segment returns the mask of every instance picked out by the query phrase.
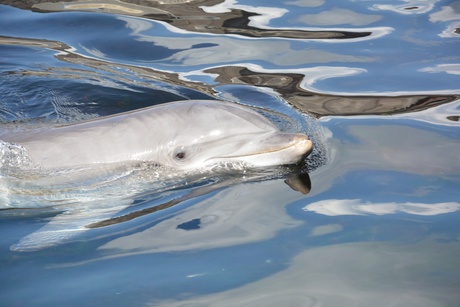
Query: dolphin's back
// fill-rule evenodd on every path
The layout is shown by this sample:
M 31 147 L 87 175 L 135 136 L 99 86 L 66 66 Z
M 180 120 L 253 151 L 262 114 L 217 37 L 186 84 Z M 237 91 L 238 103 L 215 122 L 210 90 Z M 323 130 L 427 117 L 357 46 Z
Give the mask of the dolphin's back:
M 28 152 L 32 160 L 37 164 L 46 168 L 57 168 L 98 163 L 110 163 L 133 160 L 152 160 L 154 152 L 160 143 L 161 136 L 154 132 L 159 131 L 165 119 L 161 117 L 161 112 L 145 109 L 139 113 L 132 112 L 115 116 L 106 117 L 76 124 L 51 128 L 34 133 L 20 139 L 20 143 Z M 164 130 L 161 135 L 166 138 Z

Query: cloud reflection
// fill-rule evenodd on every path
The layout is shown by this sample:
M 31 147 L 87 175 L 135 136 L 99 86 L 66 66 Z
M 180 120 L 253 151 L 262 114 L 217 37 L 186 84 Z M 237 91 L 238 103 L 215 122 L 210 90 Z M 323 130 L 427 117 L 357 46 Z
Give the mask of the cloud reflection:
M 294 1 L 290 1 L 284 2 L 287 4 L 302 7 L 316 7 L 321 6 L 325 4 L 325 0 L 296 0 Z
M 372 6 L 373 9 L 378 10 L 387 10 L 406 15 L 417 14 L 423 14 L 432 11 L 435 6 L 435 4 L 442 0 L 428 0 L 430 1 L 422 0 L 403 0 L 404 4 L 393 5 L 391 4 L 376 4 Z
M 206 37 L 206 44 L 199 48 L 195 47 L 203 43 L 203 37 L 186 37 L 179 39 L 172 37 L 167 37 L 140 35 L 136 40 L 151 42 L 156 46 L 164 47 L 174 52 L 167 58 L 163 59 L 162 65 L 174 67 L 176 69 L 181 66 L 186 67 L 196 67 L 214 65 L 221 65 L 227 63 L 240 63 L 241 61 L 258 62 L 264 62 L 281 67 L 288 66 L 301 66 L 310 63 L 345 62 L 364 62 L 371 61 L 371 57 L 354 56 L 313 49 L 303 49 L 299 50 L 292 48 L 291 43 L 287 41 L 271 40 L 263 40 L 263 41 L 234 38 L 234 39 L 215 37 Z
M 249 17 L 250 21 L 248 25 L 262 28 L 268 26 L 271 20 L 281 17 L 289 11 L 283 8 L 277 7 L 273 7 L 251 6 L 246 5 L 238 4 L 236 0 L 225 0 L 224 2 L 211 6 L 201 6 L 202 10 L 208 13 L 227 13 L 233 10 L 240 10 L 248 12 L 253 12 L 257 15 Z
M 303 210 L 330 216 L 347 215 L 380 215 L 400 213 L 404 213 L 416 215 L 429 216 L 455 212 L 460 209 L 460 203 L 450 202 L 430 204 L 422 203 L 413 203 L 409 202 L 403 203 L 390 202 L 386 203 L 367 203 L 359 199 L 329 199 L 312 203 L 304 207 Z
M 315 92 L 315 88 L 313 86 L 316 82 L 327 79 L 331 78 L 352 76 L 357 74 L 366 73 L 368 70 L 360 68 L 342 67 L 329 67 L 319 66 L 312 68 L 303 70 L 304 77 L 305 76 L 303 80 L 300 84 L 301 87 L 309 91 Z
M 358 26 L 362 26 L 370 24 L 375 22 L 381 19 L 382 17 L 378 15 L 374 15 L 360 14 L 348 9 L 334 8 L 328 11 L 322 11 L 317 14 L 306 14 L 302 15 L 295 20 L 309 25 L 320 26 L 347 25 Z
M 443 72 L 448 74 L 459 75 L 460 75 L 460 64 L 439 64 L 433 67 L 428 67 L 418 70 L 422 72 L 436 73 Z
M 443 31 L 439 34 L 439 36 L 445 38 L 451 37 L 458 38 L 459 36 L 460 30 L 460 22 L 453 22 Z
M 460 3 L 459 1 L 455 1 L 449 6 L 444 6 L 438 11 L 434 13 L 430 14 L 429 20 L 432 22 L 444 22 L 449 21 L 460 20 Z

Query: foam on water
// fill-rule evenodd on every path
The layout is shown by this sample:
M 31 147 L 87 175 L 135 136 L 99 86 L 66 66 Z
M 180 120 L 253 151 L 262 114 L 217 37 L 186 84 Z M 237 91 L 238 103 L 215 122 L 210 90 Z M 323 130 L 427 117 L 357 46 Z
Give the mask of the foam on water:
M 0 140 L 0 171 L 1 169 L 0 176 L 3 170 L 7 170 L 12 168 L 16 168 L 31 167 L 32 163 L 25 148 L 19 144 L 11 143 Z

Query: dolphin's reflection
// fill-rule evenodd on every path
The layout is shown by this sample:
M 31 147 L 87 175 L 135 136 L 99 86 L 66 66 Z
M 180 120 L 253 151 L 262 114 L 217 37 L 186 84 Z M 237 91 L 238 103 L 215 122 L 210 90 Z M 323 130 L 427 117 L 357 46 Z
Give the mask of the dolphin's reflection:
M 60 212 L 41 228 L 23 238 L 10 248 L 15 251 L 28 252 L 81 240 L 83 236 L 91 239 L 118 236 L 120 231 L 129 232 L 147 228 L 154 232 L 155 237 L 162 236 L 162 232 L 178 229 L 178 225 L 194 220 L 212 222 L 217 229 L 232 227 L 256 228 L 255 233 L 244 230 L 247 235 L 240 236 L 232 245 L 255 240 L 261 240 L 271 236 L 278 230 L 299 224 L 284 213 L 283 206 L 297 200 L 310 191 L 311 185 L 309 176 L 302 167 L 293 166 L 262 170 L 258 173 L 241 174 L 221 171 L 210 177 L 198 174 L 182 180 L 172 179 L 166 182 L 166 186 L 144 191 L 140 188 L 132 191 L 133 195 L 122 197 L 123 191 L 129 191 L 131 184 L 146 180 L 142 185 L 145 189 L 157 181 L 148 178 L 149 174 L 134 174 L 113 183 L 113 187 L 101 194 L 97 189 L 91 193 L 91 187 L 80 193 L 67 189 L 55 197 L 31 194 L 29 198 L 37 200 L 39 196 L 44 197 L 43 202 L 50 206 L 55 203 L 57 208 L 45 207 L 41 209 L 44 214 Z M 9 215 L 37 213 L 38 208 L 33 210 L 21 208 L 14 210 L 9 209 L 2 213 Z M 208 247 L 213 247 L 221 241 L 222 237 L 234 235 L 230 231 L 215 237 L 213 233 L 207 234 L 207 230 L 203 233 L 213 236 Z M 151 239 L 135 240 L 141 246 L 148 244 L 146 248 L 136 247 L 144 250 L 151 250 Z M 59 196 L 69 197 L 70 203 L 59 206 Z M 266 195 L 272 200 L 268 206 L 262 201 Z M 261 225 L 274 220 L 268 228 Z M 175 242 L 175 232 L 169 241 Z M 131 236 L 142 236 L 142 231 Z M 165 229 L 160 226 L 165 224 L 169 225 Z M 246 195 L 241 197 L 242 189 Z M 155 243 L 162 245 L 157 239 Z M 193 211 L 193 216 L 187 215 Z M 199 232 L 198 237 L 204 234 Z
M 98 228 L 117 224 L 126 222 L 147 215 L 171 208 L 188 200 L 211 193 L 220 189 L 241 183 L 241 180 L 224 180 L 226 181 L 219 182 L 213 185 L 201 187 L 201 188 L 192 190 L 190 193 L 180 197 L 155 206 L 146 208 L 102 221 L 86 225 L 87 228 Z M 311 181 L 309 175 L 305 173 L 290 174 L 285 181 L 285 183 L 294 190 L 299 192 L 305 195 L 309 193 L 311 189 Z
M 184 196 L 157 206 L 136 211 L 114 219 L 110 219 L 104 222 L 90 225 L 92 227 L 100 227 L 108 225 L 108 232 L 117 223 L 125 223 L 129 227 L 133 223 L 137 231 L 129 235 L 117 237 L 99 247 L 100 250 L 109 251 L 108 257 L 117 257 L 137 254 L 205 249 L 209 249 L 232 246 L 262 241 L 272 238 L 278 231 L 300 226 L 303 222 L 295 219 L 286 213 L 285 206 L 300 199 L 305 196 L 293 189 L 307 193 L 310 188 L 310 179 L 308 174 L 297 175 L 284 179 L 250 182 L 243 184 L 229 181 L 195 190 Z M 171 213 L 165 218 L 153 222 L 151 213 L 167 212 L 175 207 L 179 210 L 175 215 Z M 205 194 L 207 198 L 200 198 Z
M 299 173 L 297 174 L 293 174 L 286 179 L 285 182 L 287 184 L 294 190 L 299 192 L 305 195 L 309 193 L 311 190 L 312 184 L 311 186 L 311 181 L 310 176 L 306 173 Z

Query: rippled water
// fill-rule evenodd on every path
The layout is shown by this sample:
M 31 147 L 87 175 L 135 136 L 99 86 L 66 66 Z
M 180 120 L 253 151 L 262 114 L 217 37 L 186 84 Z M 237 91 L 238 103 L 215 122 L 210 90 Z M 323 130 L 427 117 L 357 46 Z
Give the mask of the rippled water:
M 2 168 L 0 175 L 0 301 L 2 306 L 102 306 L 277 306 L 285 303 L 294 306 L 458 306 L 460 282 L 459 260 L 460 158 L 460 1 L 336 1 L 314 0 L 272 1 L 227 1 L 176 0 L 148 1 L 89 0 L 53 2 L 35 0 L 0 2 L 0 140 L 12 132 L 33 130 L 58 124 L 66 124 L 182 99 L 222 99 L 248 105 L 268 116 L 284 130 L 307 133 L 315 141 L 316 149 L 301 169 L 281 168 L 251 172 L 235 169 L 206 173 L 178 174 L 147 164 L 122 165 L 109 169 L 77 169 L 47 174 L 14 171 L 26 162 L 15 145 L 0 141 Z

